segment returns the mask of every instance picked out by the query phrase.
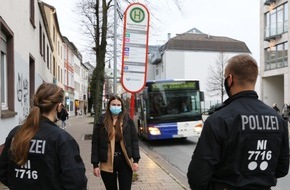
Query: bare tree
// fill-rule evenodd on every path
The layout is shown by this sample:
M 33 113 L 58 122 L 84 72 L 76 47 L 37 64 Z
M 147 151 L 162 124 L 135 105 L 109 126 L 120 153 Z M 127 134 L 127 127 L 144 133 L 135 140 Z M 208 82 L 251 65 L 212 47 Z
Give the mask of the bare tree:
M 223 98 L 225 93 L 224 84 L 224 69 L 227 59 L 222 51 L 218 55 L 215 65 L 216 66 L 210 65 L 209 68 L 209 76 L 207 80 L 207 91 L 209 96 L 212 97 L 217 96 L 221 98 L 221 102 L 223 102 Z
M 113 28 L 114 23 L 113 14 L 113 0 L 79 0 L 78 8 L 82 17 L 82 26 L 85 30 L 84 31 L 84 35 L 86 35 L 91 39 L 89 42 L 88 51 L 92 51 L 93 54 L 95 54 L 96 67 L 95 67 L 90 85 L 91 87 L 91 98 L 93 99 L 93 103 L 95 112 L 94 124 L 98 121 L 98 119 L 102 112 L 102 108 L 103 90 L 105 79 L 105 71 L 106 61 L 112 59 L 113 55 L 113 35 L 114 37 Z M 117 10 L 118 18 L 119 22 L 122 21 L 124 11 L 128 4 L 139 1 L 135 0 L 124 0 L 122 1 L 117 1 Z M 180 0 L 173 0 L 174 3 L 179 10 L 181 10 L 181 5 Z M 144 4 L 148 6 L 153 7 L 152 1 L 145 0 Z M 118 30 L 122 31 L 123 25 L 121 24 Z M 159 2 L 155 2 L 155 6 L 159 4 Z M 119 50 L 118 55 L 122 54 Z M 120 50 L 122 48 L 117 48 Z M 118 56 L 120 61 L 120 56 Z

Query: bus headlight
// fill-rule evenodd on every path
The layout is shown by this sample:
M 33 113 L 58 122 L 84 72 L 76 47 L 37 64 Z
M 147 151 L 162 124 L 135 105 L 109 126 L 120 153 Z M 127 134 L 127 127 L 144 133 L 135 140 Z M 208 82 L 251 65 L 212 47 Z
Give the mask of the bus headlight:
M 201 123 L 197 123 L 199 124 L 195 125 L 194 130 L 195 132 L 199 132 L 199 134 L 202 130 L 203 124 Z
M 149 133 L 152 135 L 161 135 L 161 133 L 159 129 L 154 127 L 149 127 L 148 130 L 149 128 Z

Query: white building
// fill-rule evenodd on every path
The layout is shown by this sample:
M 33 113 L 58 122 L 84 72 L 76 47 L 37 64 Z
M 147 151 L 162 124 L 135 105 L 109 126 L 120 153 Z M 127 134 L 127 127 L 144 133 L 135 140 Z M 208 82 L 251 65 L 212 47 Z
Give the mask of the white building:
M 64 64 L 63 47 L 63 43 L 62 34 L 61 34 L 57 16 L 57 12 L 55 8 L 52 6 L 43 2 L 39 3 L 43 6 L 40 7 L 44 10 L 47 22 L 48 27 L 52 42 L 53 46 L 53 50 L 52 54 L 50 58 L 51 65 L 50 70 L 52 72 L 53 76 L 53 80 L 54 84 L 55 84 L 62 88 L 64 87 L 63 82 L 63 76 Z M 44 51 L 45 53 L 45 48 Z
M 160 79 L 196 79 L 200 81 L 200 88 L 205 94 L 205 101 L 215 100 L 220 101 L 220 97 L 211 97 L 207 96 L 206 86 L 209 74 L 208 69 L 211 64 L 214 67 L 220 54 L 223 53 L 225 59 L 227 59 L 238 54 L 245 53 L 251 53 L 245 43 L 228 37 L 214 36 L 208 35 L 201 32 L 195 28 L 194 28 L 185 33 L 180 34 L 175 37 L 171 38 L 161 47 L 151 47 L 150 51 L 151 57 L 151 63 L 148 67 L 148 71 L 147 80 Z
M 10 130 L 21 123 L 28 116 L 31 106 L 33 106 L 33 96 L 37 88 L 44 82 L 53 83 L 65 89 L 66 98 L 65 102 L 70 111 L 70 115 L 74 115 L 75 99 L 85 103 L 88 85 L 87 76 L 87 69 L 82 64 L 81 54 L 78 52 L 76 47 L 70 41 L 64 52 L 64 47 L 63 38 L 60 32 L 55 8 L 39 0 L 24 0 L 18 1 L 2 0 L 0 8 L 0 98 L 1 102 L 0 107 L 0 150 Z M 74 81 L 74 64 L 77 65 L 77 82 Z
M 1 101 L 0 110 L 0 145 L 3 144 L 8 133 L 11 129 L 22 122 L 28 114 L 31 104 L 31 98 L 38 86 L 44 82 L 53 82 L 53 79 L 51 69 L 51 63 L 52 41 L 49 35 L 46 18 L 40 3 L 38 1 L 30 0 L 13 1 L 7 0 L 2 0 L 0 8 L 0 62 L 1 66 L 0 81 L 0 97 Z
M 289 52 L 289 42 L 288 44 L 289 36 L 288 32 L 289 20 L 289 9 L 288 0 L 264 0 L 260 2 L 260 45 L 261 49 L 260 56 L 260 64 L 261 86 L 261 99 L 267 104 L 271 106 L 275 102 L 281 110 L 284 103 L 290 104 L 290 94 L 289 89 L 290 81 L 290 69 L 288 60 Z
M 82 56 L 74 44 L 71 42 L 65 37 L 63 37 L 64 43 L 64 57 L 65 69 L 64 67 L 65 73 L 64 71 L 65 80 L 64 78 L 65 83 L 65 87 L 66 95 L 65 100 L 66 106 L 69 110 L 70 111 L 70 115 L 77 115 L 79 111 L 83 113 L 85 104 L 87 108 L 88 102 L 87 104 L 88 84 L 88 77 L 89 69 L 91 68 L 86 67 L 82 62 Z

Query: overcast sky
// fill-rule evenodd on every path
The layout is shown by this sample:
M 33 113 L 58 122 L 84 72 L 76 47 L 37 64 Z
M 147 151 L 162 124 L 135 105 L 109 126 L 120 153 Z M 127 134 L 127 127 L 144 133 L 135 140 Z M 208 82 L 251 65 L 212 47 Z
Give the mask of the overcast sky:
M 173 37 L 177 34 L 183 33 L 195 27 L 204 33 L 215 36 L 222 36 L 231 38 L 245 42 L 252 53 L 254 58 L 259 62 L 259 8 L 260 0 L 246 0 L 242 1 L 226 0 L 208 0 L 204 1 L 196 0 L 181 0 L 182 4 L 181 11 L 178 10 L 174 4 L 169 4 L 174 0 L 158 0 L 157 6 L 149 10 L 150 14 L 152 14 L 151 19 L 152 21 L 150 29 L 149 44 L 152 45 L 165 43 L 167 41 L 168 33 L 171 33 L 171 37 Z M 42 0 L 45 2 L 55 7 L 56 8 L 60 27 L 62 34 L 71 40 L 82 53 L 86 44 L 82 34 L 80 32 L 80 28 L 78 22 L 78 17 L 75 12 L 77 0 Z M 152 4 L 157 1 L 153 0 Z M 157 22 L 155 18 L 159 18 Z

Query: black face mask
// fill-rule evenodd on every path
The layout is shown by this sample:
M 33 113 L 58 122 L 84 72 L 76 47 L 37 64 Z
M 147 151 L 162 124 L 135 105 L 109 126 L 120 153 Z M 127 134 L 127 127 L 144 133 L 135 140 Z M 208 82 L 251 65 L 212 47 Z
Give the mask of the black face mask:
M 224 85 L 226 92 L 229 97 L 231 96 L 230 93 L 230 88 L 227 82 L 227 80 L 229 76 L 227 77 L 226 77 L 224 81 Z
M 56 113 L 54 122 L 55 124 L 58 120 L 58 105 L 56 108 Z

